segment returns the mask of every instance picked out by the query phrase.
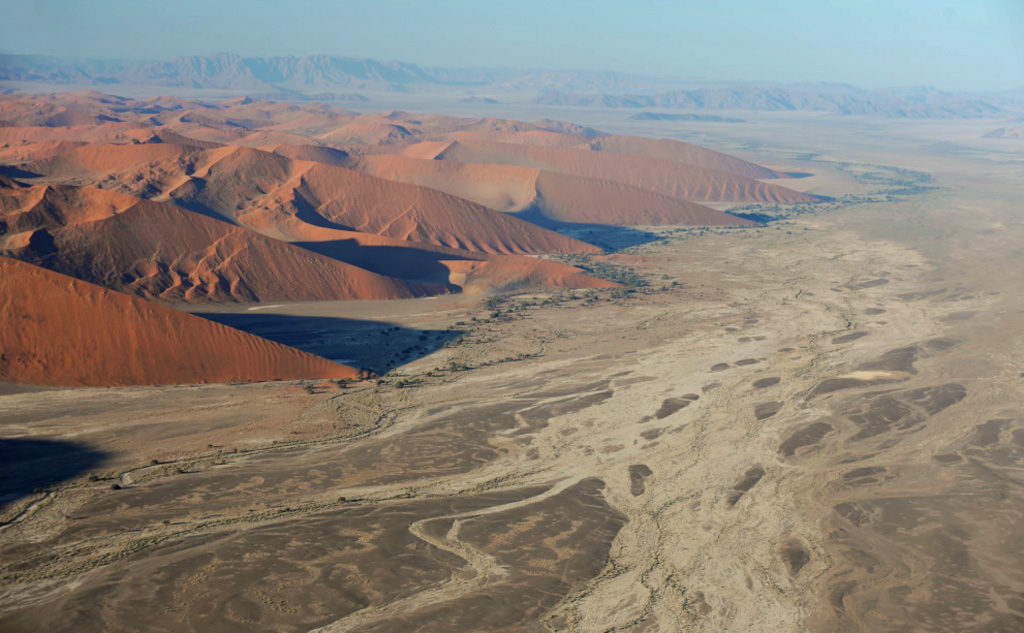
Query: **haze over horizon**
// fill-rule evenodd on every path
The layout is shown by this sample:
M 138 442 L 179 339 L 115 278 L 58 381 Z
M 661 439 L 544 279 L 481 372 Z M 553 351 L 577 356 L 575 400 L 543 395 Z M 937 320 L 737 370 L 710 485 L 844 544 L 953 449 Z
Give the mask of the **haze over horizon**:
M 318 54 L 407 61 L 423 66 L 604 70 L 702 80 L 847 83 L 866 88 L 927 85 L 946 90 L 1004 90 L 1024 86 L 1024 6 L 1014 0 L 983 0 L 971 4 L 950 0 L 929 3 L 865 1 L 854 6 L 798 0 L 787 0 L 770 7 L 748 0 L 738 0 L 728 8 L 643 1 L 626 11 L 606 0 L 584 5 L 523 0 L 515 8 L 449 0 L 424 5 L 401 0 L 382 0 L 376 3 L 311 1 L 305 10 L 285 14 L 277 2 L 228 0 L 212 3 L 193 0 L 161 5 L 105 0 L 84 4 L 61 0 L 44 1 L 7 7 L 8 18 L 0 26 L 1 52 L 106 59 L 153 60 L 226 52 L 259 57 Z

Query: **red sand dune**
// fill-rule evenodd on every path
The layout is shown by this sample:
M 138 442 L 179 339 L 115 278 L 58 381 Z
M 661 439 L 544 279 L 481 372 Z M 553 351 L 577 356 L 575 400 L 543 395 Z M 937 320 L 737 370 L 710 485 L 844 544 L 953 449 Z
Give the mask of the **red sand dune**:
M 349 154 L 341 150 L 330 147 L 305 144 L 277 144 L 258 147 L 259 150 L 275 153 L 293 160 L 317 162 L 340 167 L 346 167 L 350 161 Z
M 607 136 L 595 139 L 590 143 L 590 147 L 597 151 L 641 156 L 689 164 L 717 171 L 735 174 L 755 179 L 777 178 L 781 176 L 772 170 L 726 154 L 695 145 L 671 139 L 654 139 L 631 136 Z
M 303 116 L 269 126 L 268 130 L 290 133 L 303 136 L 310 137 L 325 133 L 340 126 L 350 123 L 359 115 L 353 112 L 336 108 L 324 109 L 308 110 Z
M 29 186 L 0 176 L 0 217 L 4 224 L 4 233 L 0 234 L 0 244 L 11 241 L 21 234 L 43 228 L 55 228 L 102 220 L 123 212 L 140 201 L 130 196 L 96 189 L 84 189 L 67 186 L 47 185 Z
M 6 100 L 0 102 L 0 119 L 12 125 L 19 126 L 59 127 L 97 125 L 112 121 L 113 117 L 98 116 L 67 107 L 38 100 Z
M 223 145 L 222 143 L 210 140 L 204 140 L 180 134 L 168 128 L 160 128 L 154 136 L 153 142 L 181 145 L 205 149 L 214 149 Z
M 416 135 L 404 126 L 387 123 L 367 122 L 369 123 L 351 123 L 339 126 L 329 132 L 318 135 L 317 140 L 334 145 L 378 145 L 407 144 L 418 140 Z
M 598 250 L 496 210 L 515 212 L 538 221 L 643 225 L 742 225 L 745 221 L 704 207 L 690 200 L 785 202 L 812 201 L 812 197 L 753 179 L 777 176 L 771 170 L 716 152 L 679 142 L 603 135 L 591 129 L 553 121 L 524 122 L 492 118 L 477 119 L 399 112 L 365 115 L 322 104 L 293 105 L 243 98 L 212 104 L 168 98 L 135 101 L 92 91 L 68 95 L 0 95 L 0 121 L 32 123 L 33 127 L 0 127 L 0 162 L 39 182 L 96 186 L 108 192 L 71 194 L 57 189 L 22 191 L 11 183 L 1 208 L 17 231 L 8 230 L 6 247 L 132 291 L 169 300 L 228 300 L 279 299 L 285 287 L 276 281 L 314 266 L 361 278 L 347 286 L 327 272 L 319 280 L 291 284 L 291 292 L 323 295 L 326 283 L 341 293 L 395 296 L 443 291 L 453 279 L 471 290 L 485 284 L 594 284 L 575 269 L 528 258 L 489 255 Z M 173 205 L 153 205 L 102 193 L 113 192 Z M 339 272 L 340 260 L 356 263 L 379 274 L 355 268 Z M 270 258 L 284 258 L 279 271 L 269 264 Z M 238 266 L 267 271 L 265 277 Z
M 384 180 L 339 167 L 312 162 L 291 160 L 276 154 L 235 146 L 208 150 L 164 144 L 120 146 L 100 145 L 78 149 L 53 159 L 26 164 L 26 171 L 43 174 L 46 179 L 79 184 L 96 184 L 136 196 L 172 200 L 186 208 L 211 213 L 274 237 L 290 238 L 301 223 L 339 228 L 456 248 L 492 253 L 594 252 L 595 247 L 505 215 L 469 201 L 427 188 Z
M 333 379 L 358 377 L 357 370 L 169 308 L 115 292 L 9 258 L 0 257 L 0 311 L 5 317 L 0 327 L 0 381 L 69 386 L 105 386 L 326 378 Z
M 99 125 L 91 125 L 64 127 L 29 126 L 25 127 L 0 127 L 0 143 L 9 145 L 19 142 L 36 143 L 50 141 L 72 141 L 98 143 L 122 143 L 145 142 L 153 137 L 154 131 L 141 126 L 137 123 L 106 123 Z
M 687 201 L 653 193 L 619 183 L 584 178 L 532 168 L 504 165 L 462 163 L 451 161 L 421 160 L 398 155 L 355 156 L 348 162 L 352 168 L 382 178 L 429 187 L 476 202 L 497 210 L 515 212 L 527 210 L 533 215 L 559 222 L 619 225 L 744 225 L 752 222 Z
M 489 131 L 456 132 L 448 135 L 451 140 L 462 141 L 479 141 L 557 147 L 570 149 L 589 150 L 662 159 L 758 179 L 785 177 L 768 168 L 719 152 L 687 143 L 670 139 L 654 139 L 630 136 L 605 136 L 593 138 L 547 131 L 536 130 L 523 132 Z
M 399 155 L 368 155 L 352 157 L 348 162 L 349 167 L 360 172 L 385 179 L 428 187 L 482 204 L 490 208 L 501 211 L 518 211 L 530 205 L 536 197 L 535 181 L 541 170 L 514 166 L 477 164 L 446 161 L 427 160 Z
M 303 247 L 349 262 L 380 274 L 408 280 L 436 283 L 446 283 L 458 287 L 464 292 L 473 293 L 493 288 L 506 289 L 547 286 L 552 287 L 597 288 L 611 287 L 617 284 L 588 276 L 580 269 L 560 263 L 528 256 L 486 254 L 398 240 L 369 234 L 349 233 L 336 231 L 338 239 L 302 243 Z
M 678 198 L 647 191 L 621 183 L 577 177 L 550 171 L 542 171 L 536 180 L 537 198 L 536 206 L 545 217 L 564 222 L 605 224 L 623 226 L 652 225 L 687 226 L 730 226 L 753 225 L 754 222 Z
M 0 149 L 0 164 L 15 165 L 55 157 L 88 144 L 82 141 L 51 140 L 40 142 L 17 141 Z
M 735 174 L 717 171 L 667 160 L 622 154 L 565 148 L 479 141 L 454 142 L 437 155 L 437 159 L 476 163 L 490 163 L 531 167 L 560 172 L 575 176 L 616 182 L 681 199 L 793 203 L 816 201 L 812 196 Z
M 557 252 L 597 252 L 596 247 L 505 215 L 470 201 L 427 188 L 384 180 L 349 170 L 323 165 L 313 165 L 303 175 L 291 195 L 300 197 L 316 209 L 317 214 L 331 222 L 357 231 L 487 253 L 534 254 Z
M 460 131 L 446 134 L 447 140 L 462 141 L 475 140 L 493 142 L 510 143 L 583 149 L 589 149 L 593 139 L 585 137 L 545 130 L 515 131 L 494 130 L 478 130 L 474 131 Z
M 98 189 L 63 186 L 41 186 L 22 188 L 0 188 L 0 219 L 8 225 L 8 235 L 0 245 L 5 254 L 113 289 L 147 298 L 173 302 L 245 302 L 407 298 L 448 292 L 444 284 L 425 284 L 391 279 L 262 235 L 178 208 Z

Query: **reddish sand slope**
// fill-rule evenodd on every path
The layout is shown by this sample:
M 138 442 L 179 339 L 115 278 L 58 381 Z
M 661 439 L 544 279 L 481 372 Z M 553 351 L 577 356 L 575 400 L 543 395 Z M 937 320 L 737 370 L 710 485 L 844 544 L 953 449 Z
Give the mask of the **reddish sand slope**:
M 657 225 L 668 226 L 735 226 L 756 224 L 750 221 L 685 200 L 644 190 L 622 183 L 578 177 L 550 171 L 541 171 L 536 181 L 537 200 L 534 206 L 545 217 L 562 222 L 603 224 L 620 226 Z
M 535 183 L 540 170 L 531 168 L 502 165 L 490 165 L 418 159 L 400 155 L 370 155 L 350 158 L 347 166 L 362 173 L 389 180 L 424 186 L 470 200 L 499 211 L 518 211 L 532 204 L 536 197 Z
M 0 187 L 0 219 L 8 225 L 8 235 L 0 243 L 0 252 L 84 280 L 138 296 L 172 302 L 244 302 L 406 298 L 448 292 L 445 284 L 421 284 L 391 279 L 262 235 L 181 209 L 102 190 L 64 186 L 41 186 L 26 188 Z
M 57 156 L 87 144 L 86 142 L 76 141 L 51 140 L 39 142 L 17 141 L 12 144 L 3 143 L 7 146 L 0 149 L 0 164 L 14 165 L 37 160 L 41 160 Z
M 30 233 L 40 228 L 54 228 L 101 220 L 125 211 L 139 202 L 138 198 L 113 192 L 56 185 L 28 186 L 0 176 L 0 218 L 3 222 L 3 230 L 0 234 L 0 244 L 22 241 L 18 237 L 24 233 Z
M 0 257 L 0 314 L 5 315 L 0 325 L 0 381 L 73 386 L 105 386 L 210 382 L 286 380 L 309 378 L 356 378 L 357 370 L 169 308 L 125 295 L 11 259 Z
M 153 132 L 135 123 L 107 123 L 99 125 L 91 125 L 64 127 L 0 127 L 0 145 L 10 145 L 21 142 L 70 141 L 85 142 L 118 143 L 144 142 L 153 137 Z
M 304 144 L 279 144 L 259 147 L 258 149 L 281 155 L 293 160 L 317 162 L 334 166 L 345 167 L 349 161 L 349 156 L 346 152 L 329 147 Z
M 726 154 L 680 141 L 669 139 L 654 139 L 631 136 L 607 136 L 593 140 L 590 145 L 592 149 L 604 152 L 635 155 L 678 162 L 697 166 L 717 171 L 730 173 L 756 179 L 777 178 L 781 176 L 772 170 Z
M 716 151 L 672 139 L 655 139 L 631 136 L 605 136 L 594 138 L 544 131 L 509 132 L 503 131 L 476 131 L 472 132 L 457 132 L 449 135 L 450 140 L 465 141 L 479 141 L 546 146 L 624 154 L 667 160 L 757 179 L 778 178 L 782 176 L 768 168 Z
M 186 208 L 218 216 L 269 235 L 289 239 L 301 223 L 351 230 L 456 248 L 492 253 L 594 252 L 595 247 L 437 190 L 377 178 L 346 169 L 320 163 L 291 160 L 283 156 L 249 148 L 233 146 L 209 150 L 166 144 L 100 145 L 84 147 L 52 159 L 27 164 L 24 168 L 52 180 L 82 184 L 97 184 L 137 196 L 171 200 Z
M 402 144 L 412 142 L 416 137 L 413 132 L 403 126 L 387 123 L 350 123 L 338 127 L 330 132 L 317 136 L 318 140 L 329 143 L 341 145 L 357 145 L 362 144 L 375 145 Z
M 358 231 L 486 253 L 531 254 L 558 252 L 597 252 L 596 247 L 505 215 L 467 200 L 427 188 L 380 179 L 349 170 L 314 164 L 294 187 L 293 199 L 301 199 L 316 209 L 316 213 L 331 222 Z
M 506 131 L 485 130 L 481 131 L 464 131 L 454 132 L 447 135 L 448 140 L 462 141 L 471 140 L 476 140 L 492 142 L 511 143 L 582 149 L 590 149 L 592 138 L 543 130 L 519 131 Z
M 687 201 L 653 193 L 619 183 L 585 178 L 532 168 L 504 165 L 462 163 L 451 161 L 421 160 L 398 155 L 373 155 L 352 158 L 348 164 L 351 168 L 383 178 L 429 187 L 467 199 L 501 211 L 529 211 L 532 218 L 536 215 L 559 222 L 619 225 L 743 225 L 751 222 Z
M 9 100 L 0 102 L 0 119 L 11 125 L 20 126 L 61 127 L 87 125 L 96 125 L 112 121 L 110 117 L 92 115 L 82 111 L 42 101 L 31 101 Z
M 617 182 L 653 192 L 684 199 L 702 200 L 768 202 L 790 203 L 816 201 L 812 196 L 735 174 L 717 171 L 667 160 L 620 154 L 554 147 L 478 141 L 454 142 L 436 156 L 440 160 L 525 166 L 560 172 L 575 176 Z

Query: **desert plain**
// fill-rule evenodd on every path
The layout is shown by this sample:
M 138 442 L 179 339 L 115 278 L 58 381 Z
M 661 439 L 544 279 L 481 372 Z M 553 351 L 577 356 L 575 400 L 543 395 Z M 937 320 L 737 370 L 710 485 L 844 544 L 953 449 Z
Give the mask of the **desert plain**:
M 578 289 L 539 287 L 399 299 L 187 306 L 189 311 L 315 352 L 375 372 L 380 378 L 121 387 L 48 388 L 9 384 L 0 391 L 0 436 L 7 459 L 0 465 L 0 628 L 6 631 L 634 631 L 1014 632 L 1024 630 L 1024 301 L 1023 142 L 982 136 L 995 126 L 985 121 L 904 121 L 849 117 L 745 113 L 745 124 L 633 121 L 613 112 L 579 109 L 558 116 L 614 133 L 682 139 L 805 177 L 779 180 L 785 187 L 832 199 L 818 204 L 721 204 L 769 221 L 745 226 L 581 228 L 571 236 L 606 247 L 609 254 L 551 255 L 574 265 L 631 268 L 644 286 Z

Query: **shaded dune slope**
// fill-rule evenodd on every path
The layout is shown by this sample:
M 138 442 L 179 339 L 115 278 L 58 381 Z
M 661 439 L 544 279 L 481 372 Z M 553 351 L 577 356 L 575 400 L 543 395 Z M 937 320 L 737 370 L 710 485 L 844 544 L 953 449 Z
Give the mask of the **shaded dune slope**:
M 173 302 L 244 302 L 406 298 L 448 292 L 447 285 L 411 283 L 390 279 L 262 235 L 174 207 L 101 190 L 63 186 L 41 186 L 14 190 L 14 195 L 3 195 L 12 189 L 0 188 L 0 216 L 10 229 L 3 243 L 3 253 L 89 282 L 147 298 Z M 5 201 L 20 200 L 24 204 L 19 210 L 3 210 Z
M 452 142 L 434 157 L 438 160 L 453 160 L 459 162 L 490 163 L 538 168 L 580 177 L 616 182 L 660 194 L 690 200 L 765 202 L 778 203 L 813 202 L 818 199 L 805 194 L 743 176 L 665 160 L 632 155 L 544 146 L 478 141 Z
M 479 141 L 544 146 L 622 154 L 666 160 L 757 179 L 780 178 L 780 174 L 768 168 L 710 149 L 671 139 L 656 139 L 632 136 L 603 136 L 595 138 L 545 131 L 508 132 L 504 131 L 456 132 L 449 135 L 449 140 L 462 141 Z
M 147 198 L 172 201 L 185 208 L 245 226 L 276 238 L 289 239 L 298 223 L 363 232 L 450 247 L 492 253 L 594 252 L 595 247 L 434 189 L 389 181 L 319 162 L 293 160 L 280 155 L 235 145 L 209 150 L 168 144 L 122 146 L 102 145 L 79 148 L 57 157 L 28 164 L 23 168 L 53 181 L 96 185 Z
M 422 160 L 398 155 L 354 156 L 348 163 L 354 169 L 386 179 L 426 186 L 479 203 L 494 209 L 510 212 L 529 211 L 532 218 L 551 220 L 556 222 L 617 225 L 743 225 L 751 222 L 691 202 L 650 192 L 620 183 L 584 178 L 528 167 Z
M 780 174 L 768 168 L 719 152 L 692 144 L 670 139 L 655 139 L 631 136 L 607 136 L 593 140 L 589 146 L 593 150 L 610 153 L 635 155 L 683 163 L 717 171 L 735 174 L 755 179 L 764 179 L 779 178 Z

